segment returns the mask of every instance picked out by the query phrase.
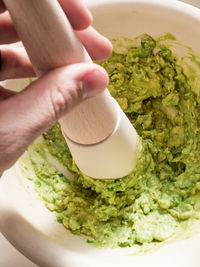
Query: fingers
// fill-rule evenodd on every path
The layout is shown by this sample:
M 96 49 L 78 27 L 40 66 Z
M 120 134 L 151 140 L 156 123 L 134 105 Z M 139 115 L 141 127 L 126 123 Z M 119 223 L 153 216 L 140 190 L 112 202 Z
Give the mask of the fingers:
M 7 11 L 0 15 L 0 44 L 6 44 L 13 43 L 19 41 L 19 38 L 17 34 L 14 26 L 10 17 L 9 13 Z M 1 9 L 1 4 L 0 6 L 0 11 Z
M 2 66 L 0 72 L 0 80 L 4 80 L 9 79 L 18 78 L 35 77 L 35 73 L 33 69 L 30 61 L 23 47 L 11 47 L 9 48 L 1 48 Z M 76 33 L 87 50 L 93 60 L 103 60 L 107 58 L 111 54 L 112 50 L 112 45 L 110 41 L 101 35 L 97 32 L 91 27 L 83 31 L 78 31 Z
M 97 32 L 94 28 L 90 26 L 86 30 L 80 31 L 76 31 L 76 33 L 82 43 L 88 52 L 90 56 L 93 60 L 103 60 L 109 57 L 112 52 L 112 45 L 110 41 L 106 38 Z
M 108 57 L 110 54 L 112 50 L 112 46 L 110 42 L 110 41 L 97 32 L 95 29 L 90 26 L 86 29 L 82 31 L 76 31 L 76 33 L 83 44 L 86 48 L 93 60 L 102 60 Z M 5 44 L 19 41 L 19 39 L 11 20 L 10 16 L 9 16 L 8 12 L 5 12 L 4 14 L 0 16 L 0 44 Z
M 1 51 L 1 65 L 0 76 L 0 80 L 5 80 L 14 78 L 18 78 L 35 77 L 35 74 L 29 59 L 24 48 L 22 47 L 12 47 L 8 48 L 2 48 Z
M 92 21 L 92 16 L 89 10 L 83 2 L 83 0 L 58 0 L 60 4 L 67 16 L 72 26 L 75 30 L 81 30 L 85 29 L 91 25 Z
M 81 30 L 85 29 L 91 25 L 92 21 L 92 16 L 90 12 L 86 6 L 84 4 L 82 0 L 59 0 L 59 2 L 61 6 L 66 14 L 72 26 L 75 30 Z M 0 15 L 0 44 L 4 44 L 13 43 L 19 41 L 19 38 L 16 32 L 15 28 L 13 24 L 10 16 L 8 12 L 6 11 L 5 13 L 5 7 L 2 1 L 0 1 L 0 13 L 4 12 L 4 13 Z
M 0 1 L 0 13 L 4 12 L 6 10 L 4 5 L 3 1 Z
M 8 89 L 6 89 L 1 86 L 0 87 L 0 102 L 16 94 L 17 93 Z
M 107 85 L 108 81 L 108 77 L 106 71 L 99 66 L 91 63 L 80 63 L 56 69 L 48 73 L 36 81 L 34 82 L 23 91 L 1 102 L 0 107 L 0 114 L 4 114 L 0 118 L 0 172 L 1 172 L 10 167 L 25 150 L 30 143 L 42 133 L 55 123 L 60 117 L 82 101 L 94 95 L 103 91 Z
M 81 32 L 80 29 L 88 26 L 91 22 L 91 17 L 90 13 L 81 0 L 59 0 L 60 3 L 67 14 L 72 17 L 70 19 L 73 24 L 74 28 L 79 29 L 76 33 L 87 50 L 93 60 L 103 60 L 110 55 L 112 50 L 112 46 L 110 42 L 104 37 L 95 31 L 91 26 Z M 15 78 L 23 78 L 36 76 L 34 72 L 28 57 L 24 50 L 21 48 L 8 48 L 3 50 L 2 51 L 2 68 L 0 72 L 0 80 L 10 79 Z M 0 44 L 10 43 L 18 41 L 19 39 L 14 27 L 11 19 L 8 12 L 4 12 L 0 17 Z M 2 6 L 2 1 L 0 1 L 0 11 L 5 9 L 3 5 Z

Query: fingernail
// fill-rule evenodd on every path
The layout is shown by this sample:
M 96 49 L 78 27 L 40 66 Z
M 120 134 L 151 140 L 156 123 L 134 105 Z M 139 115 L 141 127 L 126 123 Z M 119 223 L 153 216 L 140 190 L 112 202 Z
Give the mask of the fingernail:
M 88 73 L 83 77 L 82 82 L 82 93 L 83 99 L 94 96 L 99 93 L 101 92 L 107 87 L 108 83 L 108 76 L 105 70 L 104 69 L 100 70 L 96 69 Z

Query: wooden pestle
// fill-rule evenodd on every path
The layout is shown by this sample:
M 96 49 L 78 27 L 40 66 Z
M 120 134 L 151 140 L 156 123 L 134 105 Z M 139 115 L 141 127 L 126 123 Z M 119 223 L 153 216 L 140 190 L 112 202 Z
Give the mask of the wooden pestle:
M 118 178 L 127 175 L 135 166 L 139 152 L 139 141 L 135 130 L 117 103 L 111 96 L 106 88 L 105 91 L 85 101 L 76 107 L 60 119 L 62 130 L 75 161 L 82 172 L 94 178 Z M 15 26 L 18 34 L 24 45 L 38 77 L 53 69 L 70 64 L 81 62 L 91 62 L 89 55 L 75 34 L 67 18 L 57 0 L 4 0 L 5 5 L 9 11 Z

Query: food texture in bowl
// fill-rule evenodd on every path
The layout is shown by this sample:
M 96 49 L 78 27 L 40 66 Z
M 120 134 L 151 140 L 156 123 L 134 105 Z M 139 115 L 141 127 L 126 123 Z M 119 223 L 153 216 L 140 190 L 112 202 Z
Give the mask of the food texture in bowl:
M 59 122 L 43 134 L 43 139 L 35 143 L 28 149 L 28 153 L 20 160 L 20 167 L 24 175 L 33 180 L 37 193 L 50 211 L 54 212 L 58 222 L 62 224 L 74 234 L 83 236 L 87 242 L 96 247 L 120 247 L 143 246 L 151 244 L 161 244 L 178 237 L 187 231 L 191 230 L 200 217 L 199 203 L 200 199 L 200 164 L 199 160 L 200 152 L 200 121 L 199 117 L 200 109 L 200 101 L 198 88 L 196 84 L 199 77 L 196 69 L 200 65 L 198 56 L 193 53 L 192 49 L 186 48 L 189 55 L 181 58 L 173 52 L 173 46 L 178 44 L 184 49 L 172 34 L 168 33 L 158 37 L 153 37 L 147 34 L 143 34 L 137 37 L 112 39 L 114 50 L 111 57 L 107 60 L 99 63 L 107 70 L 110 80 L 108 88 L 111 94 L 117 101 L 130 120 L 139 135 L 142 146 L 142 152 L 135 168 L 128 176 L 118 179 L 109 180 L 94 179 L 85 175 L 79 170 L 72 157 L 61 131 Z M 47 154 L 50 153 L 61 164 L 73 174 L 73 178 L 66 177 L 50 159 Z

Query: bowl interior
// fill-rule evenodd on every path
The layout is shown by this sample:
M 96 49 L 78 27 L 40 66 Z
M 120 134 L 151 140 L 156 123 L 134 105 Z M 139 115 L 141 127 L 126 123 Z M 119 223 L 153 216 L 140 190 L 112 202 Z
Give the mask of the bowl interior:
M 123 4 L 119 1 L 102 1 L 103 3 L 91 9 L 94 16 L 94 27 L 107 37 L 111 38 L 120 37 L 122 36 L 131 38 L 139 35 L 143 33 L 147 33 L 153 36 L 169 32 L 176 36 L 176 38 L 184 44 L 192 47 L 195 51 L 200 51 L 200 48 L 197 41 L 200 37 L 199 25 L 200 21 L 198 9 L 180 2 L 178 3 L 174 1 L 142 1 L 124 1 Z M 109 4 L 106 2 L 112 2 Z

